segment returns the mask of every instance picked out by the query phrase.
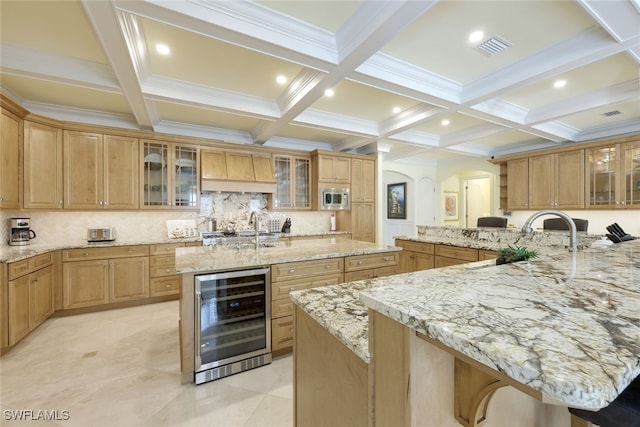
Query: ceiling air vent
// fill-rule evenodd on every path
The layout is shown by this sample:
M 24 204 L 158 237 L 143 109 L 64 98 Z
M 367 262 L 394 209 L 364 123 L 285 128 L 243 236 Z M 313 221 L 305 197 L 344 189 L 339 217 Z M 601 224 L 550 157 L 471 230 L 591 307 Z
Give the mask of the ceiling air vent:
M 494 35 L 475 46 L 476 49 L 485 54 L 489 56 L 495 55 L 505 50 L 513 44 L 500 37 L 496 35 Z
M 622 112 L 618 110 L 614 110 L 607 112 L 603 113 L 603 116 L 607 117 L 611 117 L 617 115 L 622 114 Z

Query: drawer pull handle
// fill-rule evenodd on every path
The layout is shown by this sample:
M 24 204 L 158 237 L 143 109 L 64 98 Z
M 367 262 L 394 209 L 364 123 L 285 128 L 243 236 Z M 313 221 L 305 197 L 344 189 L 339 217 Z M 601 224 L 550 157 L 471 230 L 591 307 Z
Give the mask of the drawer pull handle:
M 85 251 L 84 256 L 89 256 L 89 253 L 86 253 Z
M 289 273 L 294 273 L 295 271 L 295 269 L 291 269 L 290 268 Z
M 363 262 L 362 261 L 358 261 L 358 265 L 362 265 Z
M 290 286 L 289 291 L 294 291 L 295 289 L 295 287 L 291 287 Z
M 330 267 L 330 265 L 325 265 L 325 269 L 329 269 Z
M 167 284 L 166 287 L 167 289 L 172 287 L 170 286 L 172 285 Z
M 386 262 L 390 261 L 390 258 L 389 257 L 385 257 L 384 260 Z
M 166 269 L 167 274 L 169 271 L 170 273 L 170 269 Z

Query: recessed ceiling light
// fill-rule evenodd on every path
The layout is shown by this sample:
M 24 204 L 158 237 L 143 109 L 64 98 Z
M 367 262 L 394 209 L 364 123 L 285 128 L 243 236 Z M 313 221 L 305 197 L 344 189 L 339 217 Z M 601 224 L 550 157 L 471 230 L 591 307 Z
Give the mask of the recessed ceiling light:
M 393 107 L 392 112 L 395 114 L 399 113 L 401 110 L 401 108 L 396 106 L 397 107 Z
M 472 43 L 475 43 L 481 40 L 484 36 L 484 32 L 479 30 L 471 33 L 470 34 L 468 37 L 468 41 Z
M 450 124 L 450 120 L 446 119 L 445 119 L 441 121 L 441 125 L 444 126 L 448 126 Z
M 565 86 L 566 86 L 567 82 L 566 80 L 562 79 L 558 80 L 556 80 L 553 84 L 554 88 L 561 88 Z
M 163 55 L 169 55 L 171 51 L 170 52 L 170 48 L 167 45 L 159 43 L 160 44 L 156 44 L 156 48 L 157 52 Z
M 285 84 L 287 82 L 287 78 L 283 75 L 278 75 L 276 79 L 276 82 L 281 85 Z
M 324 94 L 328 97 L 330 97 L 334 96 L 335 93 L 333 89 L 329 89 L 325 90 Z

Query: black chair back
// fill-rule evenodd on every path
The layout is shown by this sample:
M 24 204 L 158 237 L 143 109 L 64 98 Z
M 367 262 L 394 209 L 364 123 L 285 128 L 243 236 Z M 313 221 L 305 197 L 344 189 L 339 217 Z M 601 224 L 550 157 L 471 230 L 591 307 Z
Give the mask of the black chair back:
M 552 218 L 543 220 L 543 230 L 569 230 L 569 225 L 561 218 Z M 588 228 L 588 220 L 582 219 L 572 218 L 576 225 L 577 231 L 582 231 L 586 232 Z
M 487 227 L 506 228 L 507 226 L 508 219 L 503 217 L 480 217 L 477 221 L 477 227 Z

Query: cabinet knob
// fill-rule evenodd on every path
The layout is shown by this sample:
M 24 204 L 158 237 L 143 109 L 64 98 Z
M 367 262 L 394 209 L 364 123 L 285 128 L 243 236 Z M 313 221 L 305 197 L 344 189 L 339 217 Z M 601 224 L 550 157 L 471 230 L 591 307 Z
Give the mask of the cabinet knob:
M 0 196 L 0 202 L 4 201 L 4 197 Z
M 60 205 L 64 204 L 63 203 L 63 200 L 59 200 L 58 203 Z
M 390 260 L 390 258 L 389 257 L 385 257 L 384 260 L 385 262 L 389 262 Z
M 99 205 L 103 205 L 103 201 L 99 201 Z
M 362 265 L 363 262 L 362 261 L 358 261 L 357 265 L 358 263 L 358 265 Z
M 170 258 L 168 258 L 164 261 L 166 262 L 170 262 L 173 260 Z
M 89 256 L 89 253 L 84 252 L 86 253 L 82 254 L 85 256 Z
M 166 269 L 166 272 L 169 273 L 170 271 L 170 269 Z

